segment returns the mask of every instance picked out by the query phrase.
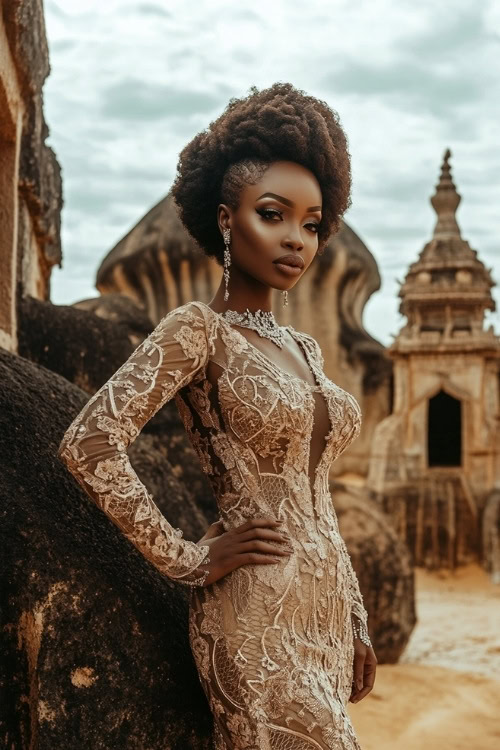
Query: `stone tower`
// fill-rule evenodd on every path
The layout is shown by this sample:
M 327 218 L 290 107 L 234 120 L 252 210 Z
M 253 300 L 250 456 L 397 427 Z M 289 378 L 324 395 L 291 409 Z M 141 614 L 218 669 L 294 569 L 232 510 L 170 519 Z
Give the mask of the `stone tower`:
M 375 430 L 368 482 L 395 520 L 413 553 L 417 564 L 453 566 L 479 555 L 480 521 L 489 494 L 500 485 L 499 397 L 500 343 L 492 328 L 484 329 L 484 311 L 496 309 L 490 290 L 494 284 L 489 272 L 462 236 L 455 215 L 461 199 L 452 180 L 447 149 L 444 158 L 440 179 L 431 202 L 437 216 L 433 237 L 424 247 L 417 261 L 411 265 L 399 293 L 401 300 L 400 311 L 408 320 L 388 351 L 394 362 L 394 396 L 393 413 L 379 424 Z

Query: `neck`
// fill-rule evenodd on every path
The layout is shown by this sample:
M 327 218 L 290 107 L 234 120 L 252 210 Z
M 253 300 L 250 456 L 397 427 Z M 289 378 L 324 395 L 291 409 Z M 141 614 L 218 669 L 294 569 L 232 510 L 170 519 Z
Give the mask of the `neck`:
M 229 296 L 228 300 L 224 300 L 224 295 L 225 289 L 224 280 L 223 278 L 215 295 L 209 304 L 214 311 L 220 313 L 228 310 L 232 310 L 236 312 L 244 312 L 248 309 L 252 312 L 259 310 L 266 312 L 272 312 L 271 298 L 272 288 L 263 284 L 252 277 L 239 273 L 231 266 L 231 274 L 229 284 Z

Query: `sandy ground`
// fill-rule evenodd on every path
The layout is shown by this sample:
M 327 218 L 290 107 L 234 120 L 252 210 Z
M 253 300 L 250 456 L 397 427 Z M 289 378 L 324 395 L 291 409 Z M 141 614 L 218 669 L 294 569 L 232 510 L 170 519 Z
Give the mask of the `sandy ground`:
M 350 712 L 363 750 L 500 750 L 500 586 L 492 584 L 485 573 L 478 566 L 469 566 L 451 574 L 431 574 L 418 569 L 416 578 L 418 623 L 399 664 L 379 666 L 375 688 L 365 700 L 355 706 L 350 704 Z

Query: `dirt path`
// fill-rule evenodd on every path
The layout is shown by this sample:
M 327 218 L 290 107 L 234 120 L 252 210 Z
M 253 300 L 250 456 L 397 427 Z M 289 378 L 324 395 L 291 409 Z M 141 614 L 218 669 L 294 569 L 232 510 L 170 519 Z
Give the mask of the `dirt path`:
M 364 701 L 350 710 L 363 750 L 500 750 L 500 587 L 492 585 L 484 572 L 477 565 L 460 569 L 454 576 L 417 571 L 417 610 L 419 621 L 400 664 L 379 666 L 375 690 Z

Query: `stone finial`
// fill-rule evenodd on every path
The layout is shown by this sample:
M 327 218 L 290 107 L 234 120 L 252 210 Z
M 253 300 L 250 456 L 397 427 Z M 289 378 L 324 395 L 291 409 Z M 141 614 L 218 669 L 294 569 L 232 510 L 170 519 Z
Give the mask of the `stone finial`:
M 437 222 L 434 231 L 434 238 L 440 238 L 461 237 L 459 227 L 455 215 L 457 209 L 461 201 L 461 197 L 458 193 L 452 179 L 449 161 L 451 154 L 451 150 L 447 149 L 444 155 L 440 178 L 434 195 L 431 199 L 431 203 L 437 214 Z

